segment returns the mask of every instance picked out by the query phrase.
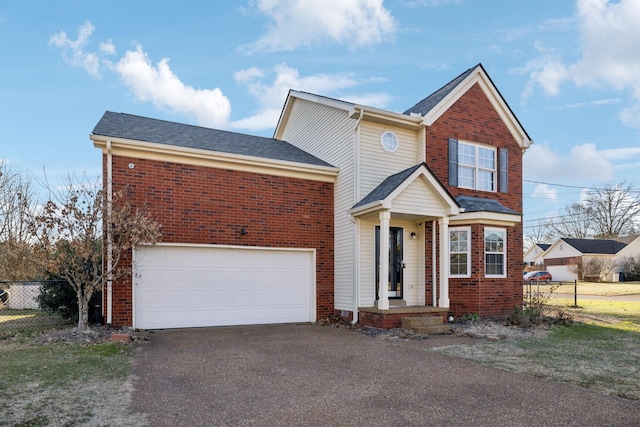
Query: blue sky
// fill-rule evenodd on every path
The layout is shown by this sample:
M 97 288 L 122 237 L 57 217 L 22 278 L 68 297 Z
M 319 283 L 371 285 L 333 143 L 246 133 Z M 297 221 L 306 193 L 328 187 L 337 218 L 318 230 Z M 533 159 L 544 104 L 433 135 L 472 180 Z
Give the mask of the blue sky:
M 10 162 L 12 168 L 42 177 L 44 167 L 52 183 L 70 173 L 100 174 L 101 153 L 91 145 L 89 134 L 105 110 L 115 111 L 271 137 L 288 89 L 299 89 L 401 113 L 467 69 L 481 62 L 535 143 L 524 155 L 524 211 L 525 228 L 539 218 L 551 217 L 571 203 L 579 200 L 583 188 L 624 181 L 640 188 L 640 2 L 636 0 L 547 0 L 525 1 L 501 0 L 253 0 L 228 2 L 98 1 L 75 0 L 25 1 L 4 0 L 0 5 L 0 158 Z

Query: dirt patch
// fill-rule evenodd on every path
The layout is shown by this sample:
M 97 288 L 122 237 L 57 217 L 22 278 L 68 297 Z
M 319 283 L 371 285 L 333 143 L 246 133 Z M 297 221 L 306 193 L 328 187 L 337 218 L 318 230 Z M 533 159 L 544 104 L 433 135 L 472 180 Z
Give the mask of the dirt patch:
M 46 331 L 34 338 L 32 342 L 35 344 L 46 344 L 62 342 L 75 343 L 84 343 L 89 344 L 94 343 L 111 341 L 113 334 L 125 334 L 130 336 L 132 342 L 140 342 L 148 339 L 147 334 L 143 331 L 132 330 L 128 328 L 122 329 L 117 329 L 99 325 L 96 325 L 87 330 L 80 330 L 74 327 L 62 329 Z
M 493 341 L 505 339 L 513 339 L 537 336 L 541 337 L 548 333 L 548 325 L 546 324 L 530 327 L 522 327 L 511 325 L 506 325 L 504 321 L 492 319 L 486 319 L 484 320 L 469 322 L 453 322 L 448 324 L 451 328 L 451 332 L 445 335 L 450 336 L 468 337 Z M 330 317 L 317 321 L 320 325 L 337 327 L 350 330 L 367 336 L 385 339 L 424 340 L 440 337 L 443 335 L 436 335 L 422 334 L 399 328 L 385 329 L 353 324 L 338 317 Z

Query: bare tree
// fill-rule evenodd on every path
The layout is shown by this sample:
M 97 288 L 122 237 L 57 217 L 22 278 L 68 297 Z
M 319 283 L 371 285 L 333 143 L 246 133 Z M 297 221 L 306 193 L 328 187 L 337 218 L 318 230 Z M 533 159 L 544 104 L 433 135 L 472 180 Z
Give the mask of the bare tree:
M 585 205 L 591 219 L 591 223 L 596 237 L 605 239 L 629 235 L 637 232 L 640 225 L 640 192 L 636 191 L 632 185 L 623 182 L 615 185 L 607 184 L 602 189 L 592 190 L 587 193 Z
M 35 198 L 32 188 L 32 180 L 27 176 L 19 173 L 11 168 L 8 162 L 0 160 L 0 280 L 26 280 L 38 278 L 42 273 L 37 262 L 33 262 L 32 247 L 29 240 L 28 225 L 28 210 L 34 208 Z
M 105 198 L 98 181 L 90 182 L 86 176 L 79 178 L 69 175 L 63 189 L 53 188 L 47 184 L 49 199 L 40 213 L 34 216 L 31 230 L 33 235 L 37 240 L 37 253 L 50 274 L 65 279 L 76 293 L 79 312 L 78 329 L 88 329 L 88 305 L 93 293 L 101 288 L 107 277 L 117 278 L 131 274 L 131 268 L 120 266 L 119 262 L 124 254 L 140 243 L 156 243 L 160 237 L 160 225 L 141 211 L 132 208 L 119 194 L 114 194 L 111 203 Z M 103 268 L 102 224 L 111 228 L 109 235 L 114 236 L 110 245 L 112 252 L 111 267 L 110 271 Z
M 579 238 L 586 238 L 592 235 L 592 221 L 588 207 L 580 203 L 573 203 L 565 208 L 565 213 L 553 221 L 552 226 L 554 233 L 558 235 L 558 237 Z
M 524 249 L 527 250 L 536 244 L 543 243 L 551 243 L 553 239 L 553 222 L 548 219 L 539 219 L 532 225 L 528 225 L 524 227 L 526 231 L 524 237 Z

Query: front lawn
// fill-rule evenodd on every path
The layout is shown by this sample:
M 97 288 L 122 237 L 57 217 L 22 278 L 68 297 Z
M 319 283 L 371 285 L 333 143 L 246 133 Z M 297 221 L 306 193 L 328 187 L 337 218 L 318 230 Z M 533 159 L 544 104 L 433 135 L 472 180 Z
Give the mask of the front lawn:
M 496 342 L 482 341 L 475 345 L 458 345 L 443 347 L 436 350 L 449 354 L 473 360 L 479 363 L 503 369 L 555 380 L 607 394 L 614 395 L 634 400 L 640 400 L 640 302 L 597 301 L 593 300 L 579 302 L 580 307 L 572 308 L 573 301 L 553 300 L 549 311 L 560 309 L 573 316 L 577 321 L 571 326 L 553 326 L 547 335 L 536 335 L 515 339 L 509 339 Z
M 135 426 L 144 425 L 144 416 L 128 414 L 133 387 L 130 378 L 133 346 L 108 341 L 93 343 L 76 343 L 64 342 L 38 343 L 32 339 L 44 331 L 56 326 L 57 319 L 29 310 L 25 313 L 13 313 L 10 317 L 5 309 L 0 314 L 0 363 L 0 400 L 3 404 L 0 426 L 102 425 Z M 47 323 L 46 318 L 54 323 Z M 5 329 L 8 324 L 13 327 Z

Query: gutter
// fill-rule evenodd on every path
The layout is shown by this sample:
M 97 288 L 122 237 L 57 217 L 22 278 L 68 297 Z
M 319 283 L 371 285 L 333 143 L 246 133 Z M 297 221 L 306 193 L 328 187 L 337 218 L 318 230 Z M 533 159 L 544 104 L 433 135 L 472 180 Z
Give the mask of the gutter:
M 107 213 L 106 217 L 107 223 L 106 237 L 107 241 L 107 258 L 106 262 L 107 278 L 107 325 L 111 325 L 112 321 L 112 307 L 113 291 L 112 287 L 113 283 L 112 273 L 113 263 L 113 249 L 111 224 L 113 192 L 112 181 L 113 172 L 112 167 L 112 153 L 111 140 L 106 140 L 107 170 Z
M 360 286 L 361 282 L 360 277 L 360 250 L 360 222 L 351 215 L 349 216 L 355 223 L 356 238 L 354 243 L 355 247 L 354 278 L 355 276 L 355 294 L 352 324 L 357 324 L 359 315 L 358 310 L 360 295 Z M 360 152 L 359 148 L 360 136 L 360 124 L 364 115 L 364 111 L 362 108 L 361 110 L 354 129 L 354 164 L 356 169 L 354 172 L 354 204 L 358 202 L 358 194 L 360 186 L 360 182 L 359 178 L 360 174 Z

